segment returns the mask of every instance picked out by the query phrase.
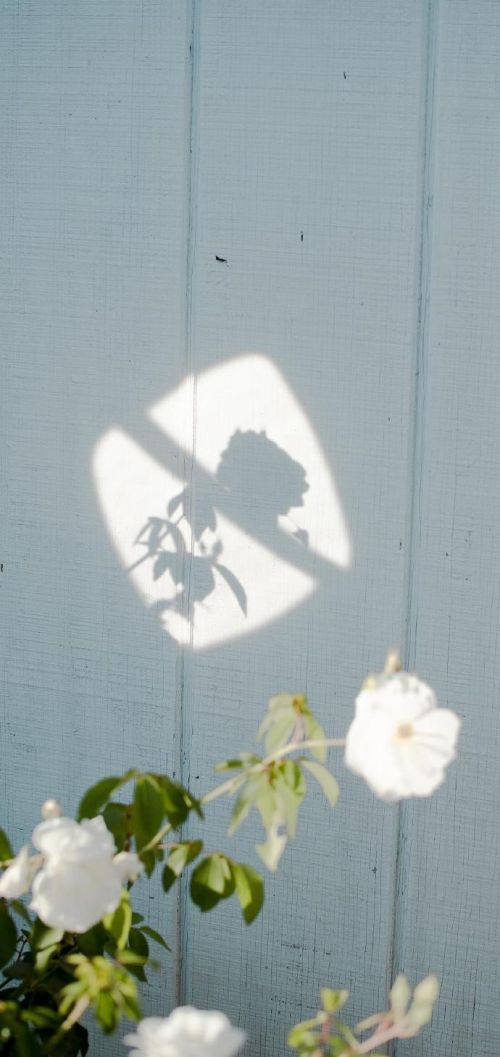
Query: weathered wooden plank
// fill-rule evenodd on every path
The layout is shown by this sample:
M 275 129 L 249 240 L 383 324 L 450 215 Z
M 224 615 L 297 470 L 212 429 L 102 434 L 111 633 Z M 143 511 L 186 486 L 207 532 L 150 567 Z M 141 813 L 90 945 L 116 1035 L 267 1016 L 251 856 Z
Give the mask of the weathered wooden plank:
M 499 384 L 498 351 L 500 335 L 499 287 L 500 203 L 498 190 L 500 127 L 500 88 L 498 75 L 499 5 L 486 2 L 459 3 L 442 0 L 439 6 L 433 156 L 428 189 L 430 212 L 428 259 L 429 270 L 427 318 L 422 362 L 423 380 L 419 432 L 411 606 L 411 659 L 438 689 L 441 703 L 455 709 L 464 719 L 459 758 L 444 788 L 427 804 L 405 807 L 402 816 L 395 963 L 416 979 L 432 968 L 442 979 L 442 998 L 432 1025 L 432 1044 L 424 1037 L 413 1047 L 414 1054 L 439 1053 L 442 1057 L 497 1056 L 500 1034 L 498 971 L 500 928 L 498 901 L 499 852 L 497 806 L 499 797 L 498 630 L 499 592 L 497 530 L 499 519 Z
M 380 664 L 387 646 L 400 641 L 406 609 L 405 573 L 409 523 L 408 471 L 411 443 L 416 281 L 419 253 L 418 205 L 421 193 L 421 141 L 425 79 L 425 7 L 415 3 L 283 2 L 204 0 L 197 8 L 194 87 L 191 360 L 197 373 L 195 454 L 222 481 L 230 457 L 211 449 L 210 413 L 220 436 L 242 394 L 234 379 L 238 356 L 255 354 L 255 372 L 268 364 L 267 382 L 241 402 L 242 431 L 266 429 L 268 441 L 282 423 L 283 383 L 291 389 L 325 452 L 352 546 L 352 567 L 318 553 L 330 539 L 339 540 L 339 524 L 321 502 L 291 511 L 308 517 L 320 541 L 291 551 L 289 523 L 279 521 L 281 496 L 269 446 L 248 443 L 234 460 L 229 492 L 234 522 L 248 531 L 246 565 L 239 566 L 250 609 L 256 557 L 251 535 L 268 548 L 274 595 L 282 608 L 234 641 L 203 648 L 195 627 L 184 670 L 184 768 L 194 787 L 204 787 L 214 761 L 252 743 L 268 695 L 285 687 L 306 690 L 326 727 L 340 734 L 349 724 L 353 699 L 364 671 Z M 250 1053 L 283 1052 L 287 1027 L 314 1007 L 321 984 L 343 984 L 356 990 L 353 1014 L 382 1003 L 391 955 L 396 810 L 381 805 L 337 764 L 344 790 L 341 805 L 332 817 L 319 798 L 306 809 L 296 848 L 289 849 L 278 879 L 269 881 L 265 917 L 248 931 L 229 905 L 202 919 L 196 910 L 184 908 L 187 951 L 182 968 L 183 995 L 201 1006 L 221 1006 L 250 1032 Z M 288 444 L 275 440 L 314 479 L 321 456 L 309 446 L 304 419 L 287 412 Z M 227 847 L 220 808 L 210 810 L 210 847 Z M 206 477 L 196 485 L 195 508 L 218 503 Z M 249 830 L 233 841 L 235 856 L 249 856 Z M 299 600 L 296 569 L 314 581 L 308 595 Z M 205 589 L 194 564 L 191 583 L 192 598 Z M 213 364 L 217 364 L 220 400 L 210 397 Z M 275 570 L 283 557 L 290 563 L 290 575 Z M 271 384 L 276 403 L 274 420 L 267 395 Z M 215 527 L 224 548 L 226 530 L 222 523 Z
M 4 752 L 1 781 L 3 818 L 21 841 L 37 820 L 37 806 L 48 794 L 57 796 L 69 812 L 87 782 L 130 765 L 178 768 L 178 650 L 133 596 L 107 537 L 91 473 L 95 443 L 113 424 L 143 442 L 147 410 L 184 372 L 186 203 L 189 111 L 190 8 L 180 0 L 168 4 L 154 0 L 145 7 L 139 0 L 3 3 L 0 23 L 2 100 L 1 164 L 2 286 L 4 363 L 2 392 L 4 536 L 2 546 L 2 719 Z M 142 893 L 155 922 L 176 945 L 176 900 L 149 902 L 146 882 Z M 176 974 L 171 962 L 154 984 L 149 1001 L 159 1011 L 176 1003 Z M 108 1040 L 99 1052 L 113 1052 Z

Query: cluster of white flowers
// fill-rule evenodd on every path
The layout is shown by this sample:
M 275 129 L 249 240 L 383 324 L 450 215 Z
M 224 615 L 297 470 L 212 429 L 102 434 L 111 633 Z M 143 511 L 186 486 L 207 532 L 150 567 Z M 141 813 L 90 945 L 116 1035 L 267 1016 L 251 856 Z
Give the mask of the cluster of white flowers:
M 66 817 L 50 817 L 35 827 L 31 841 L 39 854 L 30 857 L 28 845 L 23 848 L 6 870 L 0 880 L 0 898 L 18 898 L 32 888 L 31 908 L 46 926 L 81 933 L 115 910 L 121 899 L 124 881 L 137 879 L 144 867 L 136 854 L 127 852 L 116 853 L 114 841 L 101 816 L 91 819 L 85 819 L 80 823 Z M 46 809 L 45 814 L 55 814 Z
M 438 708 L 434 691 L 415 675 L 400 670 L 392 673 L 369 677 L 356 700 L 355 717 L 347 733 L 345 755 L 346 765 L 354 772 L 363 777 L 376 795 L 387 801 L 394 801 L 413 796 L 422 797 L 431 795 L 444 780 L 446 767 L 456 758 L 456 745 L 461 724 L 457 715 L 449 709 Z
M 142 1020 L 133 1034 L 127 1035 L 124 1039 L 125 1044 L 132 1047 L 130 1057 L 233 1057 L 243 1045 L 246 1039 L 245 1033 L 232 1025 L 226 1015 L 218 1011 L 204 1011 L 189 1007 L 178 1007 L 166 1018 L 151 1017 Z

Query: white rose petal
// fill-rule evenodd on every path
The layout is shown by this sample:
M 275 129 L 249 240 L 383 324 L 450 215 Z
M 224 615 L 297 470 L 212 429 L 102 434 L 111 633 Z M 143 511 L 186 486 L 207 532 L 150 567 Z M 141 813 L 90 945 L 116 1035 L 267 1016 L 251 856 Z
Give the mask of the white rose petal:
M 404 672 L 378 677 L 375 685 L 362 690 L 356 700 L 356 713 L 346 737 L 345 763 L 353 771 L 363 777 L 376 795 L 388 802 L 412 796 L 429 796 L 443 782 L 446 768 L 456 756 L 456 746 L 460 725 L 459 717 L 450 710 L 438 708 L 433 690 L 416 676 Z
M 38 873 L 33 883 L 31 908 L 47 926 L 80 933 L 85 932 L 109 913 L 113 912 L 121 901 L 122 885 L 120 873 L 115 870 L 111 861 L 99 860 L 92 860 L 88 863 L 49 866 L 45 867 Z
M 127 1045 L 133 1047 L 130 1057 L 232 1057 L 244 1044 L 246 1037 L 245 1033 L 232 1025 L 225 1015 L 217 1011 L 201 1011 L 191 1007 L 178 1007 L 168 1018 L 146 1018 L 139 1023 L 136 1032 L 125 1037 L 123 1041 Z
M 137 879 L 142 870 L 142 863 L 134 853 L 117 853 L 113 838 L 101 815 L 78 823 L 68 818 L 52 818 L 38 825 L 32 835 L 33 844 L 44 855 L 44 864 L 34 881 L 31 907 L 47 926 L 80 933 L 86 931 L 117 907 L 122 895 L 124 881 Z
M 144 865 L 139 858 L 137 854 L 129 852 L 121 852 L 113 857 L 113 863 L 121 878 L 122 882 L 129 881 L 135 881 L 144 872 Z
M 104 822 L 102 815 L 92 819 L 85 819 L 80 823 L 65 817 L 52 818 L 37 825 L 32 833 L 32 841 L 35 847 L 43 853 L 46 859 L 60 859 L 66 862 L 85 862 L 92 858 L 110 857 L 116 852 L 113 837 Z
M 29 859 L 29 846 L 24 846 L 0 878 L 0 898 L 9 899 L 16 899 L 26 893 L 29 889 L 39 864 L 35 861 Z

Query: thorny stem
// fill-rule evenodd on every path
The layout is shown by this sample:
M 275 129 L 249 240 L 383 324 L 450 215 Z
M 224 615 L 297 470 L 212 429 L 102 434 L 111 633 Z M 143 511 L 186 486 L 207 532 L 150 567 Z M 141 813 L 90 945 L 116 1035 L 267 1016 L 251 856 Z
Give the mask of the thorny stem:
M 266 757 L 258 763 L 245 770 L 245 777 L 253 773 L 257 773 L 265 768 L 270 764 L 294 752 L 322 747 L 343 747 L 346 739 L 340 738 L 329 738 L 327 739 L 311 739 L 298 742 L 292 740 L 284 746 Z M 242 775 L 237 774 L 210 791 L 201 798 L 201 803 L 208 803 L 227 793 L 231 793 L 240 783 Z

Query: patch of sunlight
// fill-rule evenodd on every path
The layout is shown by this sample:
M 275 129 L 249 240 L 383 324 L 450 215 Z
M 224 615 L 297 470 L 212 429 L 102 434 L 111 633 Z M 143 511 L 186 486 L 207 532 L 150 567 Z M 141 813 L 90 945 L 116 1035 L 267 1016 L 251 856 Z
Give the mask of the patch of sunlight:
M 93 469 L 101 508 L 118 555 L 142 600 L 156 613 L 164 629 L 180 644 L 203 650 L 248 634 L 278 619 L 303 602 L 318 585 L 314 553 L 329 564 L 348 568 L 352 552 L 342 509 L 324 454 L 304 413 L 276 366 L 264 355 L 242 355 L 188 379 L 151 408 L 148 416 L 168 442 L 163 463 L 123 430 L 113 427 L 99 439 L 94 452 Z M 186 477 L 178 475 L 181 464 Z
M 262 431 L 305 470 L 308 488 L 299 505 L 278 518 L 281 528 L 292 535 L 298 529 L 308 534 L 308 546 L 327 560 L 342 568 L 348 568 L 351 561 L 351 547 L 346 522 L 331 472 L 318 440 L 302 408 L 278 369 L 271 360 L 261 354 L 246 354 L 208 369 L 195 380 L 190 376 L 175 390 L 151 408 L 150 417 L 160 429 L 170 436 L 189 453 L 193 445 L 193 419 L 181 411 L 194 396 L 196 412 L 195 457 L 199 464 L 214 474 L 230 438 L 238 431 Z

